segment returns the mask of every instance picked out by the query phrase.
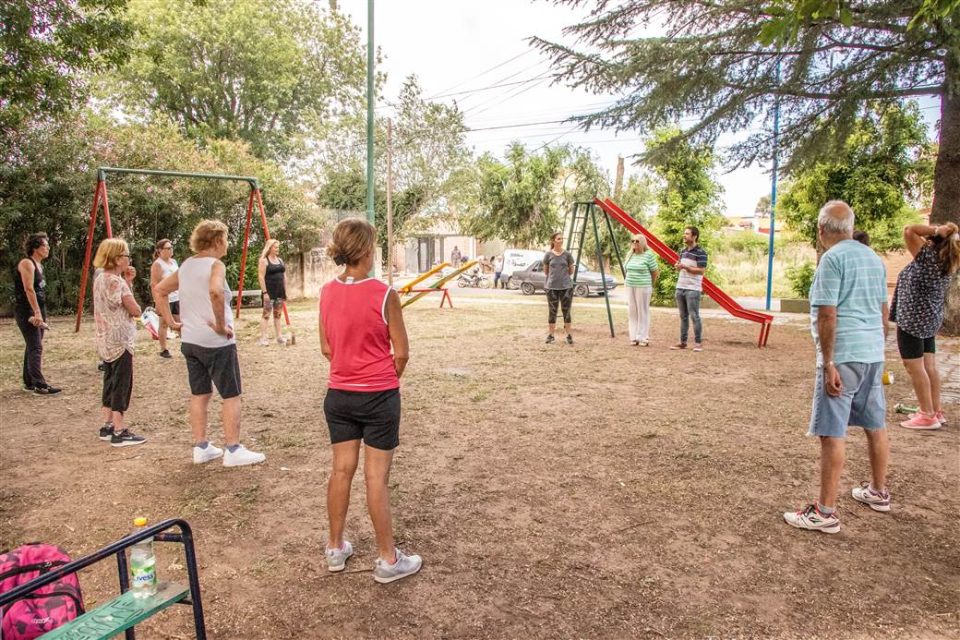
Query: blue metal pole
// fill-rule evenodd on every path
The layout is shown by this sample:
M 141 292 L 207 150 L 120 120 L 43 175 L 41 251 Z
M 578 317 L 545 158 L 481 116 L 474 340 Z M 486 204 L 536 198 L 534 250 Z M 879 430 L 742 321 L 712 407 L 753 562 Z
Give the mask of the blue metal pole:
M 368 32 L 367 55 L 367 125 L 366 130 L 367 138 L 366 142 L 367 164 L 367 193 L 366 197 L 367 211 L 367 219 L 370 224 L 375 224 L 374 189 L 374 104 L 375 100 L 374 73 L 374 0 L 368 0 Z
M 779 122 L 780 110 L 780 98 L 778 94 L 775 99 L 773 138 L 773 160 L 770 209 L 770 222 L 768 252 L 768 269 L 765 310 L 771 311 L 775 232 L 775 211 L 777 195 L 778 165 Z M 780 63 L 778 59 L 776 70 L 776 80 L 779 87 L 780 75 Z

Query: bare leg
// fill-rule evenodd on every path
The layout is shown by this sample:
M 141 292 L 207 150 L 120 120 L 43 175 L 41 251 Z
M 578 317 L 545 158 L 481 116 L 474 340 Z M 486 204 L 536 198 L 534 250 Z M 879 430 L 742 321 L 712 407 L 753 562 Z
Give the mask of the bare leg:
M 273 320 L 274 324 L 275 331 L 276 337 L 279 340 L 282 336 L 281 320 L 279 316 L 275 316 Z
M 838 490 L 845 459 L 845 442 L 844 438 L 826 437 L 820 436 L 821 448 L 821 480 L 819 500 L 820 505 L 831 508 L 836 506 Z
M 570 334 L 572 329 L 572 324 L 568 323 L 564 323 L 564 330 L 566 334 Z
M 161 351 L 167 350 L 167 332 L 168 326 L 163 318 L 161 317 L 158 330 L 158 338 L 159 344 Z
M 920 411 L 929 414 L 934 413 L 933 404 L 931 396 L 931 382 L 924 364 L 924 358 L 915 358 L 913 359 L 903 359 L 902 361 L 910 377 L 919 405 Z
M 342 546 L 345 521 L 349 505 L 351 484 L 358 465 L 359 452 L 361 440 L 352 440 L 332 445 L 333 457 L 331 474 L 328 482 L 327 497 L 327 506 L 329 525 L 327 548 L 338 549 Z
M 188 408 L 189 420 L 194 443 L 199 443 L 207 440 L 207 415 L 209 403 L 212 394 L 205 394 L 203 395 L 192 395 L 190 399 Z
M 103 406 L 101 410 L 103 422 L 105 424 L 110 424 L 112 419 L 112 412 L 109 406 Z
M 260 338 L 262 342 L 268 340 L 267 333 L 268 335 L 268 328 L 269 318 L 265 316 L 261 318 L 260 329 Z
M 113 426 L 116 433 L 120 433 L 124 428 L 124 414 L 121 412 L 111 411 L 112 421 Z
M 931 353 L 924 353 L 923 360 L 924 369 L 927 375 L 929 382 L 931 397 L 931 404 L 935 412 L 942 410 L 940 394 L 940 378 L 936 363 L 936 355 Z
M 222 401 L 222 419 L 225 436 L 225 445 L 229 447 L 239 443 L 240 426 L 241 416 L 241 396 L 236 396 Z
M 396 561 L 390 505 L 390 497 L 388 484 L 390 468 L 394 451 L 385 451 L 366 446 L 365 451 L 365 466 L 364 470 L 368 511 L 375 530 L 377 544 L 379 556 L 384 561 L 392 564 Z
M 890 448 L 887 430 L 884 428 L 875 430 L 864 430 L 868 443 L 868 453 L 871 466 L 872 476 L 872 487 L 877 491 L 884 491 L 886 487 L 886 479 Z

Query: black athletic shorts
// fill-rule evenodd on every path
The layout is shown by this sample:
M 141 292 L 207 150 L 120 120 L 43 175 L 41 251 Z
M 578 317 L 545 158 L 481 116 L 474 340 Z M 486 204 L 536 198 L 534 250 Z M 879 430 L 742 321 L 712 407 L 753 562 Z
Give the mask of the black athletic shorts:
M 901 330 L 898 326 L 897 331 L 897 341 L 900 355 L 902 359 L 915 359 L 922 358 L 925 353 L 933 354 L 936 353 L 935 337 L 920 338 Z
M 401 414 L 401 398 L 399 389 L 374 392 L 362 392 L 328 389 L 324 402 L 324 412 L 330 433 L 331 444 L 360 439 L 368 446 L 387 451 L 394 449 L 399 445 L 399 429 Z
M 179 301 L 173 301 L 169 303 L 170 309 L 172 315 L 177 316 L 180 314 L 180 305 Z
M 561 289 L 563 290 L 547 289 L 546 291 L 548 303 L 548 324 L 555 324 L 557 317 L 559 306 L 565 324 L 572 324 L 571 309 L 573 294 L 573 288 Z
M 204 395 L 212 393 L 212 382 L 223 399 L 229 399 L 241 395 L 241 378 L 236 343 L 216 348 L 209 348 L 187 343 L 181 343 L 181 352 L 185 357 L 188 373 L 188 377 L 192 395 Z
M 124 350 L 122 355 L 113 362 L 103 362 L 103 378 L 102 407 L 108 407 L 114 412 L 123 413 L 128 409 L 132 392 L 133 376 L 133 355 L 128 351 Z

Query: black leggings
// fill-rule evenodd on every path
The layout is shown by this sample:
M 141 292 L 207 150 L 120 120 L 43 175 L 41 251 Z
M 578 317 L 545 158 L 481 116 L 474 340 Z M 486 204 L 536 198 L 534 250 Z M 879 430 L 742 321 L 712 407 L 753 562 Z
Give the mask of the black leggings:
M 25 347 L 22 372 L 24 386 L 35 388 L 44 388 L 48 385 L 42 373 L 42 342 L 44 333 L 44 329 L 30 325 L 29 318 L 33 316 L 32 309 L 23 309 L 18 306 L 15 310 L 15 317 L 17 325 L 25 340 Z
M 548 324 L 555 324 L 557 319 L 558 305 L 562 312 L 562 316 L 565 324 L 572 324 L 571 310 L 573 295 L 573 288 L 562 289 L 562 290 L 546 289 L 548 304 Z

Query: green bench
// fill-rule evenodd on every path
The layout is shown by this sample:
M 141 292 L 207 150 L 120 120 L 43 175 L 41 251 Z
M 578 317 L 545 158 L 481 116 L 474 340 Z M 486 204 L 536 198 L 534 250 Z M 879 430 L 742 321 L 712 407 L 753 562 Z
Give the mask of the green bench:
M 189 593 L 189 587 L 167 582 L 158 584 L 157 593 L 147 598 L 136 598 L 131 590 L 101 606 L 89 611 L 70 622 L 42 636 L 43 640 L 107 640 L 132 627 L 171 605 L 185 599 Z

